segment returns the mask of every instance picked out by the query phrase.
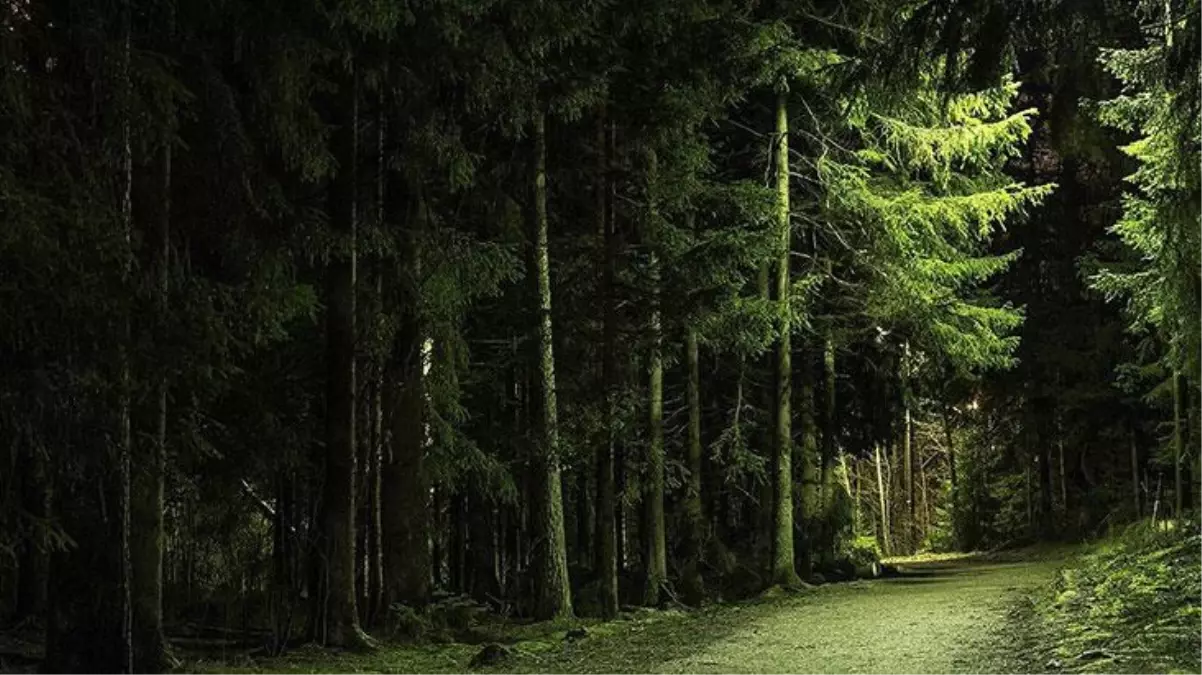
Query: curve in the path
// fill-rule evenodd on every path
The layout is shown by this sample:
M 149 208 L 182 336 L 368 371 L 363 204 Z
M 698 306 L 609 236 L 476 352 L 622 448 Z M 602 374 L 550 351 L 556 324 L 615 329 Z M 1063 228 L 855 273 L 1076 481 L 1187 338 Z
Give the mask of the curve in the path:
M 868 583 L 826 587 L 798 597 L 788 599 L 715 642 L 703 646 L 693 654 L 662 662 L 653 671 L 675 673 L 966 673 L 1005 672 L 1022 667 L 1021 634 L 1008 616 L 1019 592 L 1028 591 L 1049 579 L 1056 566 L 1053 562 L 991 564 L 982 562 L 958 562 L 914 566 L 905 576 Z

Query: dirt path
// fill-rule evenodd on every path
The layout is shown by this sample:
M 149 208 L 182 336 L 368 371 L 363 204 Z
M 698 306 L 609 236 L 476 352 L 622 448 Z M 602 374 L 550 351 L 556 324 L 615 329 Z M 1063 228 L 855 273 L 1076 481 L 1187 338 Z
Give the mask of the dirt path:
M 928 566 L 913 576 L 885 580 L 855 588 L 838 589 L 785 603 L 723 640 L 687 657 L 661 664 L 656 670 L 669 672 L 931 673 L 1004 672 L 1024 655 L 1014 653 L 1018 640 L 1007 618 L 1019 592 L 1046 580 L 1054 567 L 1045 563 L 975 564 Z
M 1055 556 L 1036 562 L 992 562 L 964 559 L 903 567 L 903 577 L 832 585 L 760 602 L 713 606 L 700 611 L 641 612 L 607 624 L 588 620 L 584 638 L 565 637 L 578 623 L 562 625 L 534 624 L 497 637 L 508 644 L 508 656 L 478 668 L 471 665 L 481 646 L 458 643 L 415 646 L 387 645 L 367 654 L 339 654 L 315 648 L 298 648 L 280 658 L 261 661 L 223 659 L 197 663 L 192 667 L 208 672 L 408 672 L 643 673 L 984 673 L 1025 672 L 1042 664 L 1032 662 L 1024 640 L 1026 633 L 1012 613 L 1027 592 L 1050 579 L 1063 560 Z
M 1022 593 L 1049 579 L 1058 562 L 995 563 L 960 561 L 910 566 L 905 577 L 829 586 L 769 603 L 719 608 L 683 619 L 640 627 L 636 624 L 540 656 L 518 659 L 517 670 L 558 672 L 771 673 L 800 672 L 825 673 L 953 673 L 1020 672 L 1026 666 L 1018 628 L 1010 615 Z

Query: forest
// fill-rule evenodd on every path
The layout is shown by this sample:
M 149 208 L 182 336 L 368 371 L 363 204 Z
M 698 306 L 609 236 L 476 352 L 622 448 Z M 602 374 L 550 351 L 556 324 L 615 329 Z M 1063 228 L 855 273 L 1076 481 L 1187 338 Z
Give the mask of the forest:
M 1200 2 L 1188 0 L 0 0 L 0 672 L 339 671 L 762 672 L 1199 671 L 1202 348 Z M 838 656 L 835 643 L 906 638 L 981 656 L 1008 620 L 982 599 L 1031 593 L 1033 662 L 938 661 L 945 653 Z M 792 662 L 782 644 L 831 638 Z M 930 606 L 920 629 L 901 617 Z

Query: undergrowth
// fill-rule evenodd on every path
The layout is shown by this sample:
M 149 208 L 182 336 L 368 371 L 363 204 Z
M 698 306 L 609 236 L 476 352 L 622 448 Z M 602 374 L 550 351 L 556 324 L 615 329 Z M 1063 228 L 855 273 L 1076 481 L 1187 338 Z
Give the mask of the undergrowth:
M 1051 642 L 1052 657 L 1047 664 L 1049 670 L 1084 673 L 1111 672 L 1200 672 L 1202 643 L 1202 603 L 1199 576 L 1202 571 L 1201 539 L 1197 522 L 1183 523 L 1176 527 L 1153 527 L 1146 522 L 1135 524 L 1097 545 L 1059 573 L 1051 592 L 1036 606 Z

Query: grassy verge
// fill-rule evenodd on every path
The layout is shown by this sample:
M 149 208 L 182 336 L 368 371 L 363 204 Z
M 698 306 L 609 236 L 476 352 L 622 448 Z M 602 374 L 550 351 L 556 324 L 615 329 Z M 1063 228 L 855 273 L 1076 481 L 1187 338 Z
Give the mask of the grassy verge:
M 1202 564 L 1197 522 L 1173 528 L 1152 528 L 1147 522 L 1132 526 L 1092 547 L 1060 570 L 1053 585 L 1034 599 L 1030 612 L 1037 625 L 1033 627 L 1043 670 L 1079 673 L 1202 672 L 1202 625 L 1202 592 L 1199 581 Z
M 659 659 L 691 651 L 700 642 L 716 639 L 731 629 L 743 614 L 754 615 L 757 602 L 740 605 L 725 605 L 697 611 L 663 610 L 641 610 L 625 613 L 616 621 L 578 620 L 524 624 L 499 621 L 473 629 L 473 643 L 451 642 L 438 644 L 380 641 L 374 651 L 360 653 L 332 651 L 307 644 L 274 658 L 230 655 L 214 658 L 191 658 L 185 667 L 190 672 L 252 673 L 265 672 L 296 673 L 399 673 L 403 672 L 442 673 L 475 671 L 534 672 L 551 669 L 555 672 L 587 671 L 597 659 L 613 665 L 618 672 L 638 672 Z M 482 651 L 500 648 L 500 652 L 482 663 L 473 661 Z M 714 612 L 724 614 L 721 621 L 714 620 Z

